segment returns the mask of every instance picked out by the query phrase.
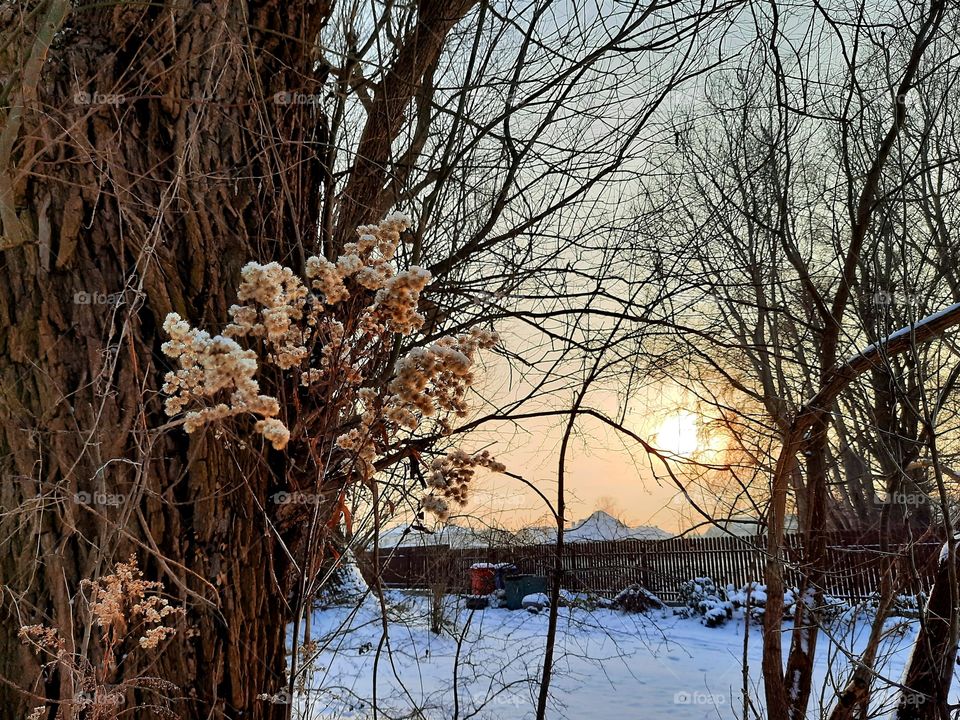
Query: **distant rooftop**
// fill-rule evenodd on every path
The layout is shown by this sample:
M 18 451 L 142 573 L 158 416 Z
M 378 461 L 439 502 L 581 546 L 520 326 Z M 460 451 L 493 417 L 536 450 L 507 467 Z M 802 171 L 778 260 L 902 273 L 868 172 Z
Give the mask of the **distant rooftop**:
M 733 535 L 739 537 L 753 536 L 764 533 L 766 529 L 765 523 L 761 523 L 758 519 L 744 516 L 717 521 L 717 525 L 711 525 L 702 533 L 702 537 L 721 537 Z M 790 533 L 798 531 L 799 527 L 796 515 L 786 515 L 784 532 Z
M 519 544 L 553 544 L 556 539 L 556 527 L 528 527 L 515 532 L 494 528 L 470 528 L 450 523 L 439 528 L 433 534 L 407 529 L 406 525 L 394 527 L 383 532 L 380 537 L 381 547 L 436 545 L 448 545 L 452 547 L 486 547 Z M 656 526 L 629 526 L 604 511 L 598 510 L 565 530 L 564 537 L 566 543 L 633 539 L 656 540 L 670 538 L 671 534 Z

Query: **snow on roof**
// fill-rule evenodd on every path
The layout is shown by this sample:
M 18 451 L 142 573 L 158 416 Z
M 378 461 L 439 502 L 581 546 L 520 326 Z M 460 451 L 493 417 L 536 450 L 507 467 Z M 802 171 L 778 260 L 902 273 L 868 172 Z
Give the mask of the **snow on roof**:
M 725 520 L 718 520 L 716 525 L 711 525 L 702 533 L 702 537 L 726 537 L 732 535 L 738 537 L 754 536 L 765 532 L 765 525 L 761 525 L 760 521 L 755 518 L 743 517 L 738 517 Z M 787 515 L 784 520 L 785 532 L 795 532 L 799 529 L 796 515 Z
M 649 526 L 630 527 L 602 510 L 598 510 L 576 524 L 565 532 L 565 541 L 570 543 L 591 541 L 637 539 L 656 540 L 672 537 L 669 533 L 657 527 Z
M 659 540 L 671 537 L 669 533 L 655 526 L 643 526 L 631 527 L 603 511 L 599 510 L 586 517 L 564 531 L 564 543 L 570 543 L 632 539 Z M 553 544 L 556 539 L 556 527 L 532 527 L 523 529 L 516 534 L 517 541 L 526 544 Z
M 432 534 L 411 530 L 404 535 L 407 525 L 397 526 L 380 534 L 380 547 L 440 545 L 448 545 L 455 548 L 490 547 L 517 545 L 553 544 L 556 540 L 556 527 L 528 527 L 513 533 L 505 530 L 493 528 L 474 529 L 453 524 L 449 524 L 439 528 Z M 564 537 L 566 543 L 635 539 L 658 540 L 669 538 L 670 534 L 660 528 L 652 526 L 630 527 L 607 513 L 599 510 L 565 530 Z
M 504 530 L 493 528 L 477 529 L 451 524 L 437 527 L 433 533 L 427 533 L 412 529 L 407 532 L 408 525 L 397 526 L 381 533 L 379 543 L 381 547 L 449 545 L 454 548 L 471 548 L 500 546 L 512 544 L 512 534 Z

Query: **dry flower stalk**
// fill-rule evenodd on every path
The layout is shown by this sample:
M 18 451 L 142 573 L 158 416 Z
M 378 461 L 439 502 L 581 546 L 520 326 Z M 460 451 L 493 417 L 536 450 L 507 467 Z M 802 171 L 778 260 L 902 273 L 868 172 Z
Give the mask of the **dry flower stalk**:
M 61 701 L 62 708 L 72 706 L 80 716 L 101 720 L 117 717 L 125 701 L 125 693 L 131 689 L 152 690 L 169 697 L 176 688 L 172 683 L 155 677 L 141 676 L 127 679 L 118 684 L 111 684 L 112 677 L 116 672 L 116 655 L 126 642 L 135 640 L 142 650 L 155 650 L 162 641 L 175 633 L 175 628 L 162 624 L 166 618 L 184 612 L 181 608 L 173 607 L 160 593 L 163 583 L 144 580 L 134 555 L 125 563 L 118 563 L 113 573 L 94 581 L 85 579 L 80 586 L 89 592 L 88 603 L 91 621 L 101 629 L 100 638 L 102 662 L 95 668 L 88 659 L 68 652 L 66 643 L 57 630 L 41 625 L 22 626 L 18 637 L 37 652 L 51 657 L 51 664 L 58 664 L 63 672 L 69 674 L 78 693 L 72 701 Z M 41 718 L 47 714 L 46 705 L 32 709 L 27 718 Z M 161 714 L 167 714 L 163 707 L 152 708 Z

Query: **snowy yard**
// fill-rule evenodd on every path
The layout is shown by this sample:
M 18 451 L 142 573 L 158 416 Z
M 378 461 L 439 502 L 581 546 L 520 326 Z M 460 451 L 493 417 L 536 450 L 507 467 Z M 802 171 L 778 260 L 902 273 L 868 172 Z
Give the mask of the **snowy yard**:
M 446 597 L 447 631 L 440 637 L 429 632 L 429 599 L 392 591 L 388 597 L 388 634 L 384 637 L 379 603 L 371 597 L 358 606 L 323 609 L 314 614 L 312 637 L 320 643 L 307 695 L 296 698 L 300 718 L 373 718 L 372 703 L 375 696 L 381 718 L 532 718 L 548 620 L 546 610 L 538 614 L 500 609 L 466 610 L 460 597 Z M 744 621 L 738 617 L 719 628 L 705 628 L 698 619 L 677 617 L 668 611 L 635 616 L 607 609 L 561 608 L 554 680 L 551 688 L 552 718 L 623 720 L 650 717 L 686 720 L 743 718 L 743 687 Z M 820 692 L 829 705 L 851 666 L 844 654 L 864 647 L 869 629 L 869 620 L 862 616 L 852 622 L 836 623 L 818 646 L 815 695 L 809 717 L 821 717 Z M 881 675 L 895 683 L 899 679 L 916 629 L 914 621 L 896 618 L 887 621 L 888 633 L 882 649 Z M 760 628 L 751 624 L 747 640 L 751 701 L 762 703 Z M 879 703 L 892 695 L 888 689 L 879 693 L 873 710 L 884 710 Z

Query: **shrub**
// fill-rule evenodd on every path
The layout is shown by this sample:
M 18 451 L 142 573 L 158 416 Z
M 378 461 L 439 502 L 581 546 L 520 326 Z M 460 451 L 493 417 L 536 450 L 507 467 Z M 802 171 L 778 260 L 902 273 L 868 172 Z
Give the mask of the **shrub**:
M 853 606 L 845 600 L 824 593 L 821 599 L 820 604 L 815 607 L 815 612 L 821 621 L 831 623 L 843 619 L 853 620 L 861 612 L 866 609 L 862 605 L 858 607 Z
M 698 577 L 683 583 L 679 590 L 680 598 L 687 610 L 687 614 L 698 616 L 706 627 L 717 627 L 723 624 L 732 617 L 734 607 L 732 602 L 728 599 L 726 590 L 718 587 L 712 578 L 706 577 Z
M 77 696 L 60 700 L 57 717 L 83 717 L 92 720 L 105 720 L 130 715 L 133 708 L 123 707 L 131 691 L 140 693 L 138 699 L 160 716 L 175 716 L 166 706 L 167 699 L 178 693 L 178 686 L 159 677 L 139 674 L 133 677 L 121 678 L 118 673 L 119 664 L 135 653 L 155 659 L 167 644 L 167 640 L 176 633 L 177 618 L 183 615 L 183 608 L 171 605 L 164 595 L 163 583 L 145 580 L 134 554 L 128 561 L 117 563 L 114 572 L 94 580 L 86 579 L 81 582 L 81 596 L 86 606 L 88 623 L 84 630 L 98 647 L 98 659 L 73 652 L 69 648 L 80 643 L 68 643 L 57 629 L 41 625 L 22 626 L 19 631 L 20 640 L 44 659 L 44 673 L 56 672 L 71 679 Z M 49 716 L 48 703 L 34 707 L 27 716 L 28 720 L 37 720 Z
M 918 618 L 927 601 L 927 595 L 923 591 L 915 595 L 909 594 L 898 594 L 894 600 L 890 615 L 909 618 Z
M 658 597 L 648 590 L 637 584 L 632 584 L 620 592 L 615 598 L 613 603 L 614 607 L 624 612 L 633 613 L 644 613 L 650 610 L 662 610 L 667 607 Z
M 368 587 L 352 554 L 348 552 L 332 571 L 317 596 L 317 605 L 321 607 L 353 604 L 368 593 Z
M 749 594 L 749 612 L 751 619 L 760 622 L 766 614 L 767 596 L 767 586 L 758 582 L 750 582 L 738 590 L 733 590 L 732 586 L 728 586 L 728 597 L 736 609 L 746 609 Z M 849 603 L 842 599 L 824 593 L 819 604 L 814 607 L 814 611 L 821 620 L 827 622 L 832 622 L 849 615 L 853 609 Z M 788 620 L 794 618 L 800 593 L 799 588 L 794 587 L 784 589 L 783 619 Z
M 894 599 L 889 614 L 892 617 L 918 618 L 922 609 L 927 601 L 927 595 L 922 592 L 916 595 L 910 594 L 898 594 Z M 864 603 L 868 611 L 875 614 L 879 607 L 879 594 L 876 593 Z

